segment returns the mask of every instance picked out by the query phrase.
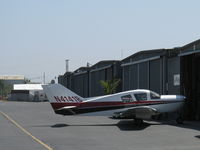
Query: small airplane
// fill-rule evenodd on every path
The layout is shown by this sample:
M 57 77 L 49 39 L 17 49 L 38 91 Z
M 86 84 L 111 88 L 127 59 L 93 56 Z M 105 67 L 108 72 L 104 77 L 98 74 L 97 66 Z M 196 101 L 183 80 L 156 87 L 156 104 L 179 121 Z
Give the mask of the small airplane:
M 83 98 L 60 84 L 50 84 L 48 85 L 42 85 L 43 89 L 46 94 L 48 99 L 56 114 L 67 115 L 74 115 L 91 113 L 98 112 L 104 112 L 104 115 L 108 116 L 112 116 L 113 119 L 134 119 L 136 124 L 141 124 L 145 118 L 145 120 L 151 119 L 152 117 L 157 116 L 163 113 L 168 113 L 175 112 L 181 109 L 184 103 L 185 97 L 181 95 L 160 95 L 152 91 L 148 90 L 139 89 L 135 90 L 126 91 L 114 94 L 96 97 L 87 98 Z M 183 124 L 183 119 L 179 116 L 176 120 L 179 124 Z

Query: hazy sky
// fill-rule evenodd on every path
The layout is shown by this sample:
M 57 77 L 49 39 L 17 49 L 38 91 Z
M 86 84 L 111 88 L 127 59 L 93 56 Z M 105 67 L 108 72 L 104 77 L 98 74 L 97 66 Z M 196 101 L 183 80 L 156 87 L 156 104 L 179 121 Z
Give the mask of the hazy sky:
M 170 48 L 184 45 L 200 38 L 200 1 L 198 0 L 108 0 L 0 0 L 0 75 L 25 75 L 28 79 L 42 76 L 44 71 L 48 82 L 57 75 L 65 73 L 65 59 L 69 59 L 70 70 L 73 71 L 82 66 L 85 66 L 88 61 L 92 65 L 101 60 L 117 60 L 128 56 L 141 50 L 147 50 L 161 48 Z

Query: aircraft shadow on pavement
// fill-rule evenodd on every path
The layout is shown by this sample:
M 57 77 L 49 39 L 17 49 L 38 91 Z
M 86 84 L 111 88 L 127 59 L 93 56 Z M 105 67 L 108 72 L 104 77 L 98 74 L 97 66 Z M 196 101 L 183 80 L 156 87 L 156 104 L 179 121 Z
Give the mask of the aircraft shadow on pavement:
M 122 120 L 117 123 L 111 124 L 67 124 L 63 123 L 52 125 L 45 125 L 33 126 L 36 127 L 44 127 L 59 128 L 63 128 L 73 126 L 81 127 L 86 126 L 86 127 L 89 126 L 98 127 L 109 126 L 118 127 L 120 130 L 125 131 L 133 131 L 142 130 L 149 127 L 149 126 L 156 125 L 167 125 L 174 126 L 180 128 L 190 129 L 200 131 L 200 123 L 198 122 L 189 122 L 187 121 L 183 124 L 179 125 L 177 124 L 173 121 L 165 121 L 147 122 L 142 123 L 144 124 L 139 125 L 133 124 L 135 123 L 131 120 Z M 200 135 L 197 135 L 196 138 L 200 138 Z
M 168 125 L 175 126 L 180 128 L 191 129 L 195 130 L 200 131 L 200 127 L 199 123 L 187 122 L 186 122 L 183 124 L 179 124 L 179 125 L 172 121 L 167 121 L 151 122 L 144 122 L 143 124 L 139 125 L 133 124 L 135 123 L 131 120 L 122 120 L 117 123 L 115 124 L 57 124 L 50 126 L 53 128 L 60 128 L 72 126 L 78 126 L 76 127 L 81 126 L 79 127 L 84 126 L 114 126 L 118 127 L 120 130 L 125 131 L 134 130 L 132 131 L 142 130 L 150 126 L 155 125 Z M 200 138 L 200 136 L 197 137 Z
M 161 121 L 162 125 L 163 124 L 169 125 L 181 128 L 190 129 L 200 131 L 200 122 L 185 121 L 183 124 L 178 124 L 172 121 L 164 122 Z
M 155 125 L 153 124 L 147 123 L 145 122 L 139 125 L 133 123 L 135 122 L 131 121 L 119 121 L 116 126 L 121 130 L 124 131 L 132 131 L 143 130 L 148 127 L 152 125 Z
M 195 136 L 195 137 L 200 139 L 200 135 L 199 135 Z
M 132 121 L 126 121 L 122 120 L 124 121 L 120 121 L 116 124 L 71 124 L 73 125 L 65 124 L 57 124 L 50 126 L 53 128 L 60 128 L 74 126 L 80 127 L 87 126 L 91 126 L 95 127 L 95 126 L 99 127 L 108 126 L 113 126 L 113 127 L 115 126 L 119 128 L 120 130 L 125 131 L 133 131 L 142 130 L 152 125 L 159 125 L 156 123 L 148 123 L 144 122 L 143 124 L 139 125 L 134 124 L 134 122 Z

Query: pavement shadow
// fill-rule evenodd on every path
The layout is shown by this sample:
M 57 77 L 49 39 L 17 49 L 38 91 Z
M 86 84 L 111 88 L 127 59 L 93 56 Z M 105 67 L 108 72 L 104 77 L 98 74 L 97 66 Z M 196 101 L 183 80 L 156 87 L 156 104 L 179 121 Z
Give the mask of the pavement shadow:
M 199 125 L 198 125 L 191 123 L 186 123 L 188 122 L 185 123 L 181 125 L 175 125 L 175 126 L 188 129 L 192 129 L 195 130 L 200 131 L 200 122 Z
M 50 126 L 53 128 L 62 128 L 72 126 L 82 127 L 85 126 L 91 126 L 95 127 L 93 126 L 101 127 L 106 126 L 104 127 L 109 126 L 114 126 L 119 128 L 120 130 L 125 131 L 132 131 L 143 130 L 148 127 L 152 125 L 160 125 L 160 123 L 149 123 L 145 122 L 142 124 L 138 125 L 134 124 L 135 123 L 131 120 L 132 121 L 128 120 L 122 120 L 124 121 L 120 121 L 116 124 L 75 124 L 71 125 L 67 124 L 57 124 Z
M 66 124 L 57 124 L 50 126 L 53 128 L 60 128 L 72 126 L 78 126 L 76 127 L 87 126 L 116 126 L 116 124 L 70 124 L 72 125 Z
M 200 135 L 199 135 L 195 136 L 195 137 L 200 139 Z
M 134 131 L 143 130 L 148 127 L 152 125 L 155 125 L 153 124 L 152 124 L 145 122 L 139 125 L 136 124 L 132 121 L 119 121 L 116 125 L 120 130 L 125 131 Z
M 51 126 L 53 128 L 61 128 L 71 126 L 67 124 L 56 124 Z
M 163 124 L 179 127 L 180 128 L 191 129 L 195 130 L 200 131 L 200 122 L 194 121 L 186 121 L 182 124 L 178 124 L 174 121 L 161 121 L 162 125 Z
M 112 124 L 68 124 L 62 123 L 51 125 L 38 125 L 33 127 L 43 127 L 60 128 L 64 128 L 72 126 L 81 127 L 86 126 L 84 127 L 90 126 L 97 127 L 110 126 L 117 127 L 122 131 L 131 131 L 144 130 L 144 129 L 154 125 L 167 125 L 174 126 L 180 128 L 190 129 L 200 131 L 200 122 L 185 121 L 184 124 L 178 124 L 174 121 L 156 121 L 145 122 L 142 124 L 138 125 L 134 124 L 134 121 L 132 120 L 120 120 L 119 122 Z M 196 138 L 200 138 L 200 135 L 197 135 Z

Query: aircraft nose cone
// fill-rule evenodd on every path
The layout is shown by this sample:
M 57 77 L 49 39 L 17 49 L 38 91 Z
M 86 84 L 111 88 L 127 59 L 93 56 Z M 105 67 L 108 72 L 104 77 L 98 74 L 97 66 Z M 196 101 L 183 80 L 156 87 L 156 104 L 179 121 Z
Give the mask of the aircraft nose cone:
M 179 95 L 162 95 L 161 98 L 162 100 L 171 101 L 183 101 L 187 98 L 185 96 Z
M 178 100 L 185 100 L 187 98 L 185 96 L 179 95 L 175 98 Z

